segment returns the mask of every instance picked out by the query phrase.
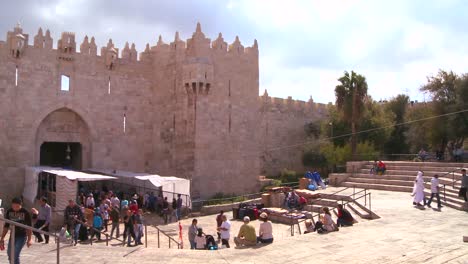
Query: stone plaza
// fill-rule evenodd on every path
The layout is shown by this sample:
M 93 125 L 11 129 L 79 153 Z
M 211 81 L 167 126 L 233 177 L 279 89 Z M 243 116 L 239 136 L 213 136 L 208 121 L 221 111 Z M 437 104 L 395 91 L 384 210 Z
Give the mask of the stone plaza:
M 85 244 L 74 247 L 64 246 L 61 251 L 61 263 L 88 263 L 92 262 L 105 263 L 245 263 L 249 264 L 266 263 L 413 263 L 468 263 L 468 245 L 462 241 L 462 236 L 468 232 L 467 213 L 449 208 L 443 207 L 441 211 L 430 209 L 421 210 L 411 205 L 412 198 L 408 193 L 372 190 L 373 210 L 382 218 L 374 220 L 361 220 L 352 227 L 342 227 L 340 231 L 322 235 L 315 233 L 290 236 L 288 225 L 274 224 L 275 242 L 270 245 L 239 249 L 233 248 L 214 251 L 201 251 L 185 249 L 168 249 L 168 241 L 161 239 L 161 248 L 157 248 L 156 230 L 148 226 L 148 248 L 140 247 L 124 247 L 111 241 L 110 246 L 106 247 L 104 243 Z M 33 244 L 31 248 L 24 248 L 22 255 L 22 263 L 55 263 L 56 255 L 55 244 Z M 215 234 L 215 215 L 198 217 L 200 226 L 209 234 Z M 184 244 L 188 244 L 186 236 L 187 229 L 191 222 L 191 218 L 182 220 Z M 233 219 L 231 237 L 236 235 L 241 222 Z M 177 222 L 164 227 L 168 231 L 177 234 L 178 227 Z M 0 261 L 6 260 L 6 251 L 0 251 Z M 326 192 L 335 192 L 340 188 L 328 188 Z M 253 221 L 253 225 L 258 229 L 258 221 Z

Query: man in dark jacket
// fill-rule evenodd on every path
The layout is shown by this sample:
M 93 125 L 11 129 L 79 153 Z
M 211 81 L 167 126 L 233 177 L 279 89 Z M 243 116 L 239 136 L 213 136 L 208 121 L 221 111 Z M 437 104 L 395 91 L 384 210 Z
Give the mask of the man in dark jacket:
M 74 200 L 69 200 L 69 204 L 65 209 L 64 218 L 66 226 L 67 224 L 67 229 L 69 233 L 73 234 L 74 242 L 75 247 L 76 245 L 78 240 L 80 228 L 81 228 L 81 223 L 84 222 L 84 217 L 83 212 L 82 212 L 80 207 L 76 204 Z M 73 233 L 70 231 L 73 230 Z
M 338 214 L 337 225 L 338 227 L 343 226 L 352 226 L 354 221 L 354 219 L 348 210 L 343 208 L 343 205 L 339 204 L 338 205 Z

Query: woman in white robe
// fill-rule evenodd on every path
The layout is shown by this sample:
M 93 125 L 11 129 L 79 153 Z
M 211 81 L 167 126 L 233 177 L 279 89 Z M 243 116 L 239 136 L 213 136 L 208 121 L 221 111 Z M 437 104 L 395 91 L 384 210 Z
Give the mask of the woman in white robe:
M 423 173 L 422 171 L 418 171 L 417 177 L 415 181 L 413 191 L 412 196 L 414 196 L 413 203 L 413 205 L 424 206 L 420 203 L 425 201 L 424 192 L 424 184 Z

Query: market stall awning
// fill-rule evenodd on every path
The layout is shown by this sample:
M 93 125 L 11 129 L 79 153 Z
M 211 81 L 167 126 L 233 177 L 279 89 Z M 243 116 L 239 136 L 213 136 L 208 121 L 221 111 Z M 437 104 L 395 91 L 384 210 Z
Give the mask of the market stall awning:
M 88 170 L 90 172 L 103 174 L 125 179 L 135 179 L 143 181 L 148 181 L 154 186 L 159 188 L 160 187 L 166 192 L 170 192 L 176 194 L 180 194 L 190 196 L 190 180 L 182 178 L 171 176 L 162 176 L 155 174 L 142 173 L 138 173 L 120 170 L 98 169 L 93 168 Z
M 71 180 L 86 181 L 91 181 L 110 180 L 116 179 L 118 178 L 99 174 L 80 172 L 81 171 L 76 171 L 61 169 L 44 169 L 43 172 L 54 174 L 58 176 L 62 176 L 67 178 Z

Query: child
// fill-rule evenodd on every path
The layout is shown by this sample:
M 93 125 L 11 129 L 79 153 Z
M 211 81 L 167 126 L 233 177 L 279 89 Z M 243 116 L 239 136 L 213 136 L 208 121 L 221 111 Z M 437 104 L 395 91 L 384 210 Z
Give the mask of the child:
M 439 190 L 439 181 L 438 176 L 436 173 L 431 180 L 431 196 L 427 204 L 428 208 L 432 206 L 430 205 L 434 196 L 438 199 L 437 200 L 438 208 L 441 208 L 441 204 Z
M 195 238 L 196 249 L 199 250 L 205 249 L 206 243 L 206 237 L 204 236 L 202 228 L 200 228 L 199 227 L 197 236 Z
M 94 236 L 95 233 L 98 240 L 101 240 L 101 235 L 100 231 L 102 230 L 103 226 L 103 220 L 100 213 L 98 209 L 96 209 L 95 214 L 93 220 L 93 227 L 91 237 L 92 240 Z
M 104 231 L 107 232 L 107 227 L 109 220 L 109 208 L 108 204 L 103 204 L 103 208 L 101 212 L 101 216 L 103 220 L 103 223 Z

